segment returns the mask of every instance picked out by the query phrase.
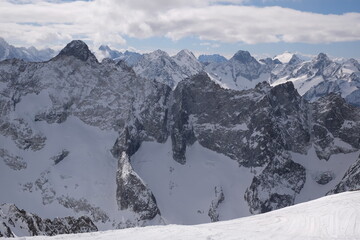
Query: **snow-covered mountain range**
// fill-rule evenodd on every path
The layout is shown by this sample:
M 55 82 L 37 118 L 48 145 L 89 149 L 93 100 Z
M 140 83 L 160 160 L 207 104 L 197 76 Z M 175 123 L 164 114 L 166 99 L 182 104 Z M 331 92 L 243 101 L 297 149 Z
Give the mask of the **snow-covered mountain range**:
M 205 67 L 205 71 L 209 73 L 212 78 L 221 85 L 226 88 L 242 90 L 243 89 L 253 88 L 256 84 L 263 81 L 267 81 L 273 86 L 290 81 L 293 82 L 295 87 L 300 95 L 304 95 L 307 100 L 313 101 L 332 92 L 338 93 L 350 103 L 355 105 L 360 106 L 359 90 L 360 82 L 360 63 L 354 59 L 350 59 L 339 63 L 330 59 L 326 54 L 321 53 L 316 57 L 308 61 L 304 61 L 294 54 L 287 53 L 273 59 L 267 58 L 258 61 L 247 52 L 239 51 L 229 61 L 221 63 L 211 63 Z
M 144 240 L 149 239 L 166 240 L 170 239 L 179 240 L 207 239 L 218 240 L 231 240 L 235 239 L 252 240 L 266 240 L 270 239 L 285 240 L 296 240 L 313 239 L 320 240 L 339 239 L 354 240 L 359 238 L 360 234 L 359 222 L 360 218 L 360 192 L 349 192 L 322 198 L 305 203 L 264 214 L 227 221 L 207 224 L 188 226 L 177 225 L 161 226 L 157 226 L 142 228 L 135 228 L 102 232 L 50 237 L 24 238 L 30 240 L 63 240 L 72 239 L 89 240 L 102 239 L 106 240 L 119 239 L 135 240 L 142 239 Z
M 39 62 L 46 61 L 50 59 L 56 55 L 56 52 L 53 50 L 48 48 L 46 49 L 39 50 L 34 47 L 26 48 L 22 47 L 18 48 L 11 45 L 7 43 L 4 39 L 0 37 L 0 61 L 7 59 L 13 59 L 11 58 L 21 59 L 25 61 L 32 62 Z
M 187 50 L 182 50 L 176 55 L 172 57 L 165 52 L 161 50 L 157 50 L 151 53 L 144 54 L 138 63 L 133 66 L 133 68 L 136 74 L 147 79 L 153 79 L 157 81 L 165 84 L 173 88 L 182 80 L 200 72 L 203 70 L 203 66 L 196 58 L 193 53 Z
M 360 165 L 360 110 L 355 103 L 341 97 L 343 86 L 332 93 L 324 91 L 311 96 L 309 90 L 318 88 L 321 83 L 336 82 L 348 87 L 346 98 L 353 93 L 348 89 L 357 87 L 359 68 L 355 59 L 336 64 L 323 54 L 310 61 L 299 60 L 294 54 L 285 65 L 276 59 L 257 60 L 246 51 L 239 51 L 230 60 L 202 65 L 191 52 L 184 50 L 172 57 L 160 50 L 144 55 L 131 67 L 124 61 L 117 61 L 107 58 L 100 63 L 84 42 L 77 40 L 70 43 L 55 57 L 46 62 L 36 63 L 13 59 L 0 62 L 0 202 L 6 210 L 10 207 L 22 209 L 50 222 L 56 217 L 65 218 L 71 216 L 73 221 L 86 216 L 100 230 L 162 224 L 194 224 L 227 220 L 267 212 L 334 193 L 359 189 Z M 0 220 L 11 230 L 17 226 L 3 211 Z M 42 227 L 38 227 L 38 234 L 46 234 Z
M 142 55 L 140 53 L 129 51 L 122 52 L 115 50 L 111 49 L 109 46 L 103 45 L 101 46 L 100 46 L 98 50 L 99 50 L 103 58 L 109 58 L 117 62 L 121 60 L 123 60 L 127 65 L 131 67 L 135 65 L 141 58 Z

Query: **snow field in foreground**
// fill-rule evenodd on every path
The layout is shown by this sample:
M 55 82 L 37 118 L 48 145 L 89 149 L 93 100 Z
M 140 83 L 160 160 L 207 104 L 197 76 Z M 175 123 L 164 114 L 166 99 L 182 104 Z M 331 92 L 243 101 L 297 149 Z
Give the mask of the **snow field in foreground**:
M 348 192 L 324 197 L 319 199 L 274 211 L 269 213 L 227 221 L 207 224 L 187 226 L 179 225 L 155 226 L 140 228 L 135 228 L 92 233 L 69 235 L 60 235 L 53 237 L 27 237 L 18 239 L 48 240 L 73 239 L 87 240 L 104 239 L 116 239 L 137 240 L 141 239 L 174 240 L 199 239 L 214 240 L 218 239 L 225 240 L 263 240 L 267 239 L 286 240 L 318 240 L 322 239 L 331 240 L 335 239 L 348 240 L 353 240 L 360 239 L 360 191 Z

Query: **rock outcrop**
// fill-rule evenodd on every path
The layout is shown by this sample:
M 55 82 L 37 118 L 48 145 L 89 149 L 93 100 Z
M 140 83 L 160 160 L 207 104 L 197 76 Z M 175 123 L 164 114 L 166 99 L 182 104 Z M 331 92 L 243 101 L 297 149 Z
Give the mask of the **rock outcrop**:
M 97 227 L 93 223 L 90 218 L 86 217 L 74 218 L 75 217 L 56 218 L 52 220 L 50 219 L 43 219 L 35 214 L 29 213 L 24 210 L 21 210 L 13 204 L 2 204 L 0 207 L 0 237 L 11 237 L 27 235 L 28 236 L 37 236 L 41 235 L 52 236 L 60 234 L 82 233 L 98 231 Z
M 160 212 L 156 204 L 155 198 L 151 191 L 146 185 L 143 181 L 136 173 L 132 168 L 127 154 L 124 151 L 119 159 L 117 174 L 117 192 L 116 190 L 118 206 L 122 210 L 126 209 L 130 210 L 139 216 L 139 220 L 149 220 L 153 219 L 156 215 L 160 215 Z

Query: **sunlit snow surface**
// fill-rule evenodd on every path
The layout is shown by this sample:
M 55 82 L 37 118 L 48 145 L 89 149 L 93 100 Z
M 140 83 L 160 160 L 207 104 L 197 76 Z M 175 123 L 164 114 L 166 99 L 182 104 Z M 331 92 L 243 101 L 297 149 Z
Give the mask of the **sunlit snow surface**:
M 250 215 L 249 209 L 247 204 L 243 197 L 246 189 L 249 186 L 254 175 L 249 168 L 239 167 L 237 162 L 221 154 L 214 152 L 203 147 L 197 142 L 193 145 L 188 147 L 186 155 L 187 163 L 182 165 L 174 161 L 170 161 L 172 155 L 171 146 L 171 140 L 163 144 L 148 142 L 143 143 L 138 152 L 132 156 L 131 160 L 133 168 L 148 185 L 152 191 L 155 197 L 162 216 L 166 223 L 179 224 L 196 224 L 209 222 L 208 212 L 212 201 L 216 199 L 215 188 L 222 189 L 226 199 L 219 206 L 219 219 L 226 220 Z
M 143 240 L 147 239 L 168 240 L 185 240 L 189 239 L 220 240 L 263 240 L 267 239 L 280 240 L 333 240 L 337 239 L 346 240 L 353 240 L 360 239 L 360 191 L 355 192 L 348 192 L 325 197 L 315 200 L 268 213 L 234 220 L 207 224 L 187 226 L 176 225 L 160 226 L 154 226 L 142 228 L 138 228 L 72 235 L 60 235 L 53 237 L 27 237 L 18 239 L 34 239 L 38 240 L 45 239 L 51 240 L 60 239 L 90 239 L 88 240 L 102 239 L 106 240 L 110 239 Z

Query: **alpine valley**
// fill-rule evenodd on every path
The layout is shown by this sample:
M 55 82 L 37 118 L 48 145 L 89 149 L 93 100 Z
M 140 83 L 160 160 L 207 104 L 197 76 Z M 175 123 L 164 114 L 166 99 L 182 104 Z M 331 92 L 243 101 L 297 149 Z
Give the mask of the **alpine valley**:
M 109 57 L 99 62 L 83 41 L 74 40 L 61 50 L 58 55 L 44 62 L 6 58 L 0 64 L 0 237 L 61 234 L 165 224 L 196 224 L 228 220 L 271 211 L 336 193 L 360 189 L 360 64 L 354 59 L 336 62 L 323 53 L 307 61 L 296 55 L 288 53 L 271 58 L 258 60 L 245 51 L 238 51 L 229 61 L 220 55 L 202 56 L 199 61 L 189 50 L 182 50 L 173 57 L 160 50 L 142 55 L 129 52 L 121 53 L 102 45 L 99 50 Z

